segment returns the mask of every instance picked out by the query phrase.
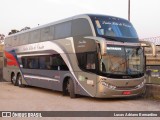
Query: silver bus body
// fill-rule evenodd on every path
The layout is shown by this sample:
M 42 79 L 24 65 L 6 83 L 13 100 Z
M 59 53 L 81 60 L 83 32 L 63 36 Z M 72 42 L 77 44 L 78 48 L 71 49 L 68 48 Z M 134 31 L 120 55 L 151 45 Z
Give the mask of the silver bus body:
M 113 72 L 109 71 L 109 69 L 104 72 L 99 70 L 102 66 L 100 59 L 104 59 L 102 58 L 109 54 L 111 55 L 109 57 L 103 58 L 109 60 L 112 56 L 112 52 L 116 54 L 115 52 L 123 49 L 128 51 L 135 47 L 139 49 L 142 45 L 138 42 L 116 41 L 98 36 L 97 35 L 95 26 L 89 15 L 79 15 L 60 21 L 52 23 L 32 29 L 14 34 L 6 37 L 5 41 L 4 60 L 3 75 L 4 79 L 8 81 L 12 81 L 16 85 L 27 85 L 45 88 L 65 92 L 67 84 L 70 79 L 72 80 L 73 86 L 68 92 L 72 91 L 76 94 L 93 97 L 101 98 L 124 97 L 136 96 L 142 94 L 145 89 L 145 79 L 143 71 L 141 73 L 137 72 L 131 72 L 135 74 L 132 75 L 128 73 L 127 74 L 115 71 L 115 69 L 119 69 L 123 72 L 120 67 L 127 68 L 127 62 L 125 62 L 126 59 L 121 60 L 120 56 L 116 57 L 122 63 L 119 63 L 119 68 L 113 67 Z M 130 66 L 140 66 L 140 59 L 136 57 L 132 57 L 137 61 L 131 60 L 132 62 Z M 112 58 L 112 60 L 109 64 L 111 69 L 114 64 L 112 66 L 111 62 L 115 63 L 116 59 Z M 87 66 L 87 62 L 88 63 L 92 61 L 96 64 Z M 19 76 L 21 77 L 21 81 L 18 81 Z M 104 66 L 107 67 L 107 61 Z M 109 16 L 108 17 L 114 18 L 116 17 Z

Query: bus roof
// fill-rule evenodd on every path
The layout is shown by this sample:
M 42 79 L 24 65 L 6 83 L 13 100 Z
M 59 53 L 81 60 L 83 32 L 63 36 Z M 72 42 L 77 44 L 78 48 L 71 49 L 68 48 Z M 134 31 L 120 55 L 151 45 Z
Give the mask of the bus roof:
M 91 17 L 105 17 L 103 16 L 108 17 L 112 17 L 121 19 L 126 20 L 126 19 L 121 18 L 113 16 L 106 15 L 96 14 L 82 14 L 74 16 L 64 19 L 60 20 L 46 24 L 36 27 L 23 31 L 18 32 L 7 36 L 6 38 L 17 35 L 24 33 L 25 33 L 36 30 L 46 27 L 57 24 L 64 22 L 65 22 L 76 19 L 81 18 L 88 18 L 89 19 Z
M 73 19 L 82 18 L 90 17 L 86 14 L 81 14 L 83 15 L 78 15 L 64 19 L 53 22 L 46 24 L 36 27 L 23 31 L 18 32 L 7 36 L 6 38 L 9 37 L 17 35 L 28 32 L 32 31 L 46 27 L 60 23 L 69 21 Z

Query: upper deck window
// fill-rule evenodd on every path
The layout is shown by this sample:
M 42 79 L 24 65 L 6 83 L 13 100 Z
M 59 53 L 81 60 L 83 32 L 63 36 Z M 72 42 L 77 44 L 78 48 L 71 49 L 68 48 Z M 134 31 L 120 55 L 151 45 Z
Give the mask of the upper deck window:
M 92 32 L 91 27 L 88 20 L 83 18 L 78 18 L 80 19 L 76 19 L 72 21 L 72 36 L 92 36 L 93 35 Z
M 91 18 L 94 25 L 96 31 L 96 35 L 102 37 L 116 38 L 123 39 L 127 39 L 128 41 L 132 39 L 138 39 L 138 35 L 137 35 L 136 31 L 133 26 L 129 21 L 119 18 L 107 16 L 94 16 L 94 17 L 92 16 Z
M 59 39 L 69 37 L 71 36 L 71 22 L 66 22 L 62 23 L 55 25 L 55 39 Z
M 95 18 L 94 23 L 95 21 L 96 28 L 98 35 L 110 36 L 117 37 L 132 38 L 136 38 L 138 37 L 136 32 L 134 28 L 131 23 L 126 20 L 121 19 L 112 17 L 104 17 L 102 18 Z

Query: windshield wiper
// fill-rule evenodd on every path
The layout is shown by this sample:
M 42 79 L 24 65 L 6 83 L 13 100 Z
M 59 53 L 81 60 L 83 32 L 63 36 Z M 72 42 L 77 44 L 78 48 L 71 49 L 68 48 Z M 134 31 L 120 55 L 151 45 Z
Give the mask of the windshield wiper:
M 123 42 L 124 44 L 124 41 L 122 41 L 115 37 L 107 36 L 102 35 L 102 37 L 103 37 L 112 41 Z
M 135 73 L 140 74 L 142 72 L 140 70 L 136 69 L 134 69 L 128 68 L 127 71 L 128 75 L 129 74 L 133 73 L 131 74 Z

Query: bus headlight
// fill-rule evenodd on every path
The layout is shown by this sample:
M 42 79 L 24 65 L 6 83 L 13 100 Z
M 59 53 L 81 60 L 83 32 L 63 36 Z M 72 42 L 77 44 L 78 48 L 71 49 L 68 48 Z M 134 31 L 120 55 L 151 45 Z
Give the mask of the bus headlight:
M 101 84 L 106 87 L 110 89 L 116 89 L 116 86 L 109 84 L 111 83 L 106 83 L 105 81 L 101 81 Z
M 136 86 L 136 88 L 142 88 L 140 87 L 144 86 L 144 82 L 142 82 L 142 83 Z

